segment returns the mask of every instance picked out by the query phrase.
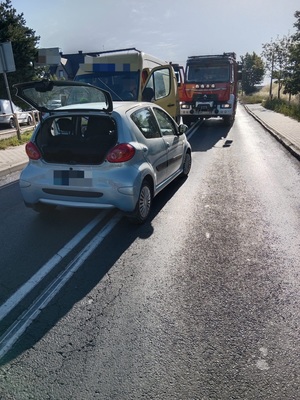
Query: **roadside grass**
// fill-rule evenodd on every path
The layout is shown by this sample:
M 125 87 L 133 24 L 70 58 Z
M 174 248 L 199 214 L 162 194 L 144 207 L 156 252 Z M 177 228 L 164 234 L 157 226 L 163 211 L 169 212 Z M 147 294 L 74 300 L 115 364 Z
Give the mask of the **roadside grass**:
M 285 115 L 295 119 L 300 122 L 300 104 L 298 104 L 290 102 L 290 103 L 283 99 L 274 98 L 272 99 L 268 99 L 263 101 L 262 105 L 266 108 Z
M 278 87 L 277 83 L 273 83 L 272 92 L 273 96 L 271 100 L 269 96 L 269 91 L 270 87 L 269 85 L 262 87 L 259 91 L 254 93 L 250 95 L 240 95 L 239 98 L 240 102 L 246 104 L 260 104 L 266 108 L 290 117 L 300 122 L 300 96 L 292 96 L 290 100 L 288 96 L 289 95 L 281 94 L 280 99 L 278 99 L 277 91 Z
M 29 129 L 31 130 L 26 130 L 25 132 L 21 134 L 21 140 L 18 139 L 17 134 L 16 135 L 9 138 L 3 139 L 0 140 L 0 150 L 4 150 L 8 148 L 8 147 L 12 147 L 21 145 L 27 143 L 30 139 L 32 135 L 33 129 Z

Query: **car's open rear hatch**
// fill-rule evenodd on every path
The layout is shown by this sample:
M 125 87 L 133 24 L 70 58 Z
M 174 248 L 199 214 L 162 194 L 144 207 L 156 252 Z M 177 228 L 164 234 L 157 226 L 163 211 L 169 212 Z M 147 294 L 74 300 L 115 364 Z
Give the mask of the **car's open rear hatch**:
M 44 161 L 52 163 L 75 164 L 85 164 L 90 165 L 101 164 L 104 160 L 107 153 L 117 142 L 117 134 L 116 125 L 113 119 L 108 116 L 96 116 L 78 115 L 66 116 L 49 118 L 41 123 L 39 130 L 36 135 L 35 142 L 41 153 Z

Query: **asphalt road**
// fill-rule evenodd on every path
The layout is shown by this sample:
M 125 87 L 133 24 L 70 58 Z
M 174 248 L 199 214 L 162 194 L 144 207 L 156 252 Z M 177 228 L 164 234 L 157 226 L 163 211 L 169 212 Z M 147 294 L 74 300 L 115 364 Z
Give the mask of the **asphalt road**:
M 93 211 L 75 210 L 60 210 L 52 216 L 41 217 L 24 207 L 16 184 L 11 183 L 0 189 L 0 243 L 1 247 L 0 316 L 6 312 L 3 307 L 26 282 L 31 282 L 32 288 L 1 321 L 0 344 L 6 343 L 3 337 L 15 320 L 31 320 L 23 333 L 0 360 L 0 400 L 46 399 L 65 400 L 113 399 L 214 400 L 299 400 L 300 374 L 299 349 L 300 263 L 299 162 L 291 155 L 240 107 L 233 127 L 229 130 L 217 121 L 207 121 L 197 129 L 190 139 L 193 149 L 193 166 L 188 179 L 174 182 L 156 198 L 150 222 L 140 227 L 132 226 L 118 213 L 105 214 Z M 47 304 L 42 301 L 64 278 L 59 274 L 69 267 L 71 276 Z M 36 286 L 30 279 L 49 263 L 54 266 Z M 40 293 L 44 294 L 32 317 L 19 315 L 31 306 Z

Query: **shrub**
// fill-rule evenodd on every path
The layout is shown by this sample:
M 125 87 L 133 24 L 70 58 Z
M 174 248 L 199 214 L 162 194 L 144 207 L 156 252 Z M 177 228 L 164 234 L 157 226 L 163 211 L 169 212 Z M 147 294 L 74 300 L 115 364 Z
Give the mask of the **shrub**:
M 248 104 L 260 104 L 264 101 L 265 97 L 257 93 L 258 94 L 247 95 L 243 95 L 239 96 L 239 100 L 243 103 Z
M 263 106 L 268 109 L 281 113 L 285 115 L 293 118 L 299 121 L 300 121 L 300 105 L 295 103 L 290 103 L 287 101 L 282 99 L 274 98 L 272 99 L 268 98 L 263 102 Z
M 19 145 L 27 143 L 30 139 L 32 135 L 32 131 L 34 130 L 30 129 L 32 130 L 27 130 L 27 131 L 21 134 L 21 140 L 18 139 L 16 135 L 9 138 L 3 139 L 0 140 L 0 150 L 4 150 L 9 147 L 14 146 L 19 146 Z

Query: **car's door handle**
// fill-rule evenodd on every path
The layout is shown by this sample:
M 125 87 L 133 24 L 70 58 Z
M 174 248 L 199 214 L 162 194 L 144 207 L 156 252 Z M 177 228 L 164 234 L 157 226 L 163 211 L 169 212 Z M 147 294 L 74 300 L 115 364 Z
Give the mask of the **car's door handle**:
M 169 104 L 166 106 L 171 107 L 175 106 L 175 104 Z

